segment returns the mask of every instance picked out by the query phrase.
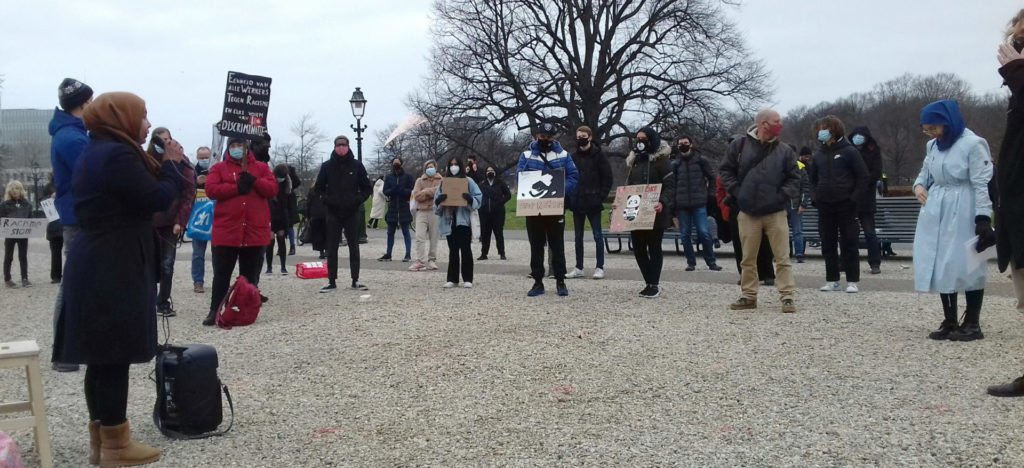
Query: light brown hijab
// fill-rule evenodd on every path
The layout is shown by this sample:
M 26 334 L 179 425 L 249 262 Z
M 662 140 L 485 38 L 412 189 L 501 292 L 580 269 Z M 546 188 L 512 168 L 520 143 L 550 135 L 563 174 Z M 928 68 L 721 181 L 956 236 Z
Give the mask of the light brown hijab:
M 160 163 L 141 148 L 141 143 L 137 141 L 142 120 L 147 114 L 144 100 L 134 94 L 126 92 L 110 92 L 102 94 L 96 98 L 85 109 L 83 116 L 84 125 L 90 132 L 122 142 L 132 147 L 136 152 L 149 172 L 156 176 L 160 174 Z

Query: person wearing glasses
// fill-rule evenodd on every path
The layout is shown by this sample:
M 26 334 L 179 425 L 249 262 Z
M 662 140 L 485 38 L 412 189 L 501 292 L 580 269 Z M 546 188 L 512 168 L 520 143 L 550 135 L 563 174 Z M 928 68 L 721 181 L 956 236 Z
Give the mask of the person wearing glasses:
M 337 289 L 336 284 L 338 264 L 338 247 L 342 232 L 350 239 L 348 243 L 351 278 L 351 289 L 366 290 L 366 287 L 358 282 L 360 263 L 359 242 L 359 231 L 362 220 L 358 208 L 371 196 L 373 188 L 368 178 L 366 170 L 362 163 L 355 158 L 349 147 L 349 139 L 345 136 L 337 136 L 334 141 L 334 148 L 328 160 L 321 165 L 314 187 L 314 192 L 323 197 L 327 209 L 326 224 L 326 243 L 328 274 L 328 284 L 321 289 L 320 293 L 330 293 Z

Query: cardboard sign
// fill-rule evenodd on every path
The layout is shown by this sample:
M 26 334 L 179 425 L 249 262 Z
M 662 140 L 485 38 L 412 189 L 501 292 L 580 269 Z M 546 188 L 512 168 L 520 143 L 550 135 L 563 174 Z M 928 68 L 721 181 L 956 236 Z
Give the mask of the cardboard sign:
M 448 196 L 439 206 L 448 206 L 459 207 L 468 206 L 467 201 L 463 198 L 462 194 L 469 192 L 468 185 L 468 179 L 464 177 L 446 177 L 442 179 L 441 187 L 441 193 Z
M 565 174 L 563 169 L 553 169 L 538 171 L 525 171 L 518 173 L 516 216 L 558 216 L 564 214 L 565 192 Z
M 610 232 L 622 232 L 638 230 L 648 230 L 653 229 L 657 213 L 654 211 L 654 207 L 659 201 L 662 184 L 652 184 L 650 185 L 637 185 L 621 186 L 617 188 L 614 204 L 616 209 L 611 212 L 610 227 Z
M 41 218 L 0 218 L 0 237 L 5 238 L 40 238 L 45 237 L 46 228 L 49 221 Z
M 251 139 L 255 137 L 261 137 L 266 134 L 267 124 L 267 115 L 269 107 L 271 78 L 228 71 L 222 119 L 217 125 L 219 131 L 223 136 Z
M 54 199 L 49 198 L 42 200 L 39 204 L 41 209 L 43 210 L 47 220 L 51 222 L 59 220 L 59 215 L 55 207 L 54 203 Z

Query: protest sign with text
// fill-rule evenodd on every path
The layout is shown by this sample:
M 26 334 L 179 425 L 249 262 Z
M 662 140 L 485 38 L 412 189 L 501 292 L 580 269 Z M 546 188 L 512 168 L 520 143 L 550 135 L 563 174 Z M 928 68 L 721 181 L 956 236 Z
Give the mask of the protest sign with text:
M 516 216 L 556 216 L 564 214 L 565 190 L 565 174 L 564 169 L 558 168 L 557 169 L 536 171 L 525 171 L 518 173 L 518 184 L 517 193 Z
M 659 201 L 662 184 L 652 184 L 650 185 L 637 185 L 621 186 L 617 188 L 614 204 L 615 209 L 611 212 L 610 227 L 610 232 L 621 232 L 653 229 L 657 213 L 653 209 Z
M 48 220 L 41 218 L 0 218 L 0 237 L 7 238 L 41 238 L 45 236 Z
M 267 114 L 269 109 L 271 78 L 228 71 L 222 120 L 216 125 L 219 131 L 223 136 L 251 139 L 255 137 L 261 137 L 266 134 L 267 124 Z
M 43 211 L 48 221 L 55 221 L 59 220 L 59 215 L 55 207 L 53 198 L 48 198 L 40 201 L 39 206 Z

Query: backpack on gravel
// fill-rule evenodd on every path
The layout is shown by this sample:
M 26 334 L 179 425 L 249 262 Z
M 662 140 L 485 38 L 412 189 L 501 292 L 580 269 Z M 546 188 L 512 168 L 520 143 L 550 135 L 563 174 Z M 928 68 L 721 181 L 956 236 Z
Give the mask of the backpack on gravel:
M 230 329 L 234 326 L 242 326 L 249 325 L 255 322 L 259 314 L 261 303 L 260 290 L 243 276 L 238 276 L 235 283 L 231 286 L 217 310 L 216 317 L 217 326 L 224 329 Z

